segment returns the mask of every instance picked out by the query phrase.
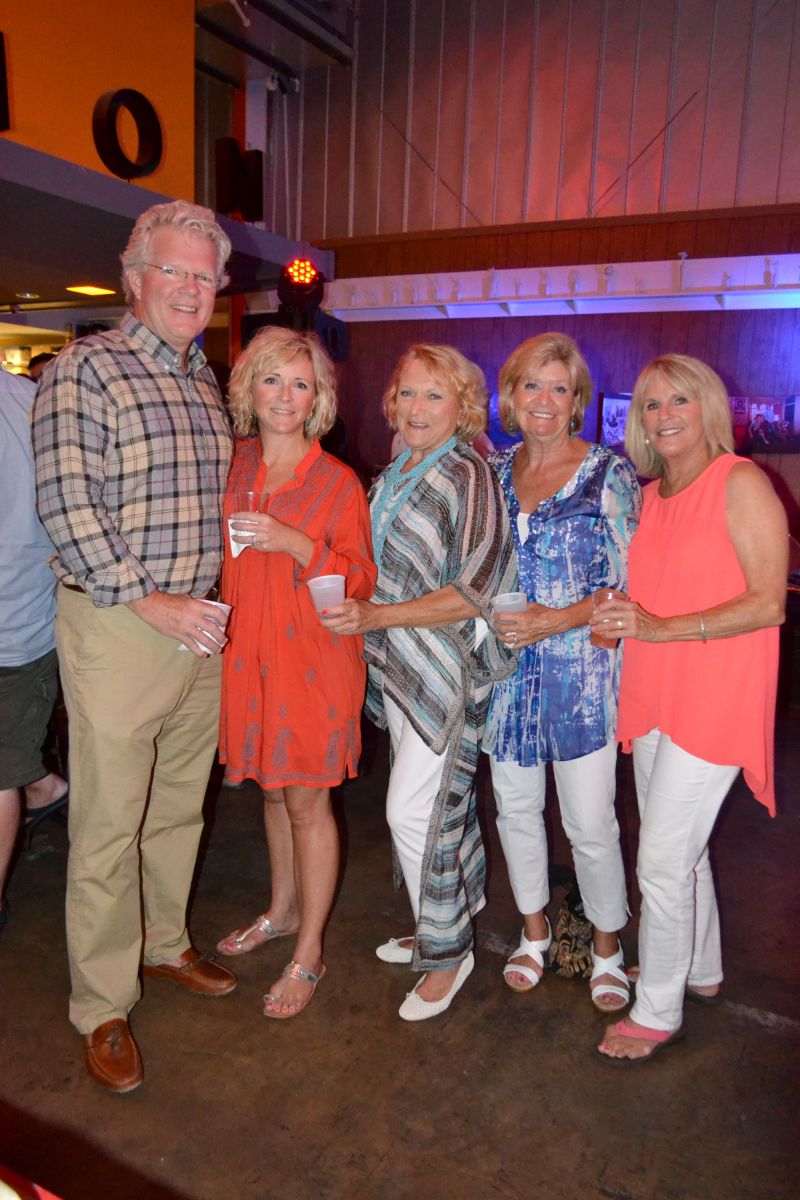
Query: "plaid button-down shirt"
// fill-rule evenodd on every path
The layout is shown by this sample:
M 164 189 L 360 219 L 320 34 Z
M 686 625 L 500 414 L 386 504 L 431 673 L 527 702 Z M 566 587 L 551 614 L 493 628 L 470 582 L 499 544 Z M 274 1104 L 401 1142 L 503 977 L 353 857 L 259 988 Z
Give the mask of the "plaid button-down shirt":
M 63 350 L 46 371 L 34 404 L 32 429 L 39 515 L 58 552 L 51 565 L 59 579 L 82 586 L 99 607 L 125 603 L 156 590 L 202 597 L 216 584 L 222 557 L 221 507 L 233 448 L 229 425 L 213 375 L 200 349 L 192 344 L 185 372 L 179 354 L 129 313 L 118 330 L 83 338 Z

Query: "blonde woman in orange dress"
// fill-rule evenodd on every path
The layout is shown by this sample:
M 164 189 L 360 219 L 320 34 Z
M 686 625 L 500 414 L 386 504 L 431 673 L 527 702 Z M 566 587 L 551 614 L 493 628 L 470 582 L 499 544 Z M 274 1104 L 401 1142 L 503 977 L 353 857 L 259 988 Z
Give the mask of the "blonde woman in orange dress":
M 221 954 L 241 956 L 272 939 L 297 933 L 293 957 L 264 999 L 264 1016 L 292 1018 L 305 1008 L 325 970 L 322 958 L 323 933 L 331 908 L 339 861 L 337 832 L 329 790 L 357 772 L 360 749 L 360 715 L 366 681 L 361 638 L 342 638 L 323 627 L 313 607 L 307 581 L 319 575 L 345 575 L 347 597 L 370 598 L 375 580 L 368 506 L 362 486 L 352 470 L 322 450 L 318 440 L 333 424 L 336 408 L 334 371 L 317 337 L 272 327 L 256 335 L 235 365 L 230 382 L 231 410 L 238 435 L 256 434 L 238 443 L 228 485 L 226 518 L 236 511 L 237 491 L 269 492 L 268 511 L 232 521 L 232 535 L 244 548 L 234 559 L 228 545 L 223 573 L 223 599 L 233 606 L 224 661 L 220 754 L 231 783 L 252 778 L 262 787 L 271 879 L 270 907 L 247 927 L 236 930 L 217 945 Z

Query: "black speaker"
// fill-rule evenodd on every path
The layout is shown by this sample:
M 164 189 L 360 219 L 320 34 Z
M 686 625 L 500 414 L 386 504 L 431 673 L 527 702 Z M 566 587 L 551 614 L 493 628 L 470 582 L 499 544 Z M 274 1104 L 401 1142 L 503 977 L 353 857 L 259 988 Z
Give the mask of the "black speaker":
M 238 211 L 245 221 L 255 222 L 263 219 L 263 153 L 258 150 L 249 150 L 242 153 L 235 139 L 230 137 L 215 140 L 215 173 L 216 211 L 229 215 Z
M 276 326 L 293 329 L 299 332 L 315 332 L 327 350 L 334 362 L 343 362 L 347 360 L 348 348 L 347 327 L 345 323 L 318 310 L 312 313 L 292 311 L 282 307 L 277 313 L 247 313 L 242 318 L 240 332 L 242 348 L 246 346 L 255 334 L 262 328 L 268 326 Z

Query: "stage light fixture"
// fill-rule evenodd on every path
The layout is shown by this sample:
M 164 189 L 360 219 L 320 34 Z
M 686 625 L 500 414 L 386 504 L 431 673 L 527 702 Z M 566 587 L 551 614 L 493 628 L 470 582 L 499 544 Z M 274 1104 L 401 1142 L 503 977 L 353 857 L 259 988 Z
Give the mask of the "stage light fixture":
M 323 300 L 325 279 L 310 260 L 295 258 L 283 268 L 278 284 L 278 297 L 282 307 L 292 311 L 309 312 L 316 310 Z

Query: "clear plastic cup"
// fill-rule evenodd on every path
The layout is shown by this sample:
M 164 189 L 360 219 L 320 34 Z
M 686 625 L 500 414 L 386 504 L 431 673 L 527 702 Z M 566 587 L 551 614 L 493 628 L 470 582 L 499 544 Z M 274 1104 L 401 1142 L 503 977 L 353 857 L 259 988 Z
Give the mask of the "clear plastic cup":
M 262 513 L 267 511 L 270 496 L 269 492 L 245 491 L 236 491 L 234 495 L 235 511 L 228 519 L 228 527 L 229 541 L 232 557 L 236 559 L 243 550 L 247 548 L 247 544 L 234 540 L 231 524 L 232 520 L 240 519 L 248 513 Z
M 310 579 L 307 583 L 315 609 L 318 613 L 322 613 L 331 608 L 343 603 L 345 598 L 345 576 L 337 574 L 331 574 Z
M 612 633 L 605 634 L 596 628 L 592 628 L 590 640 L 592 646 L 609 650 L 616 649 L 620 639 Z M 592 605 L 593 613 L 602 604 L 612 601 L 618 598 L 624 598 L 621 593 L 611 589 L 602 589 L 592 593 Z M 610 622 L 610 618 L 606 618 L 606 623 Z
M 525 612 L 528 606 L 528 601 L 526 593 L 522 592 L 513 592 L 498 595 L 491 600 L 491 608 L 496 613 L 502 613 Z
M 237 491 L 234 494 L 237 513 L 253 512 L 260 513 L 266 512 L 269 500 L 269 492 L 265 491 Z

